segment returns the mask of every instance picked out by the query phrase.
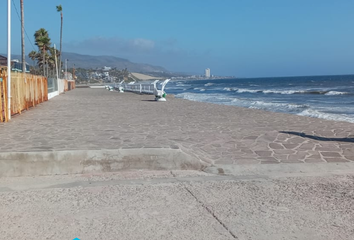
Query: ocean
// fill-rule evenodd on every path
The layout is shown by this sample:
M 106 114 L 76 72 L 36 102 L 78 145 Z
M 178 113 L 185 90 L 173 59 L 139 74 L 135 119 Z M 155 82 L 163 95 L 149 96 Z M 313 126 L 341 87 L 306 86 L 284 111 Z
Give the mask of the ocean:
M 297 77 L 257 78 L 246 78 L 211 80 L 173 80 L 168 83 L 165 90 L 169 94 L 174 94 L 176 98 L 181 98 L 196 101 L 236 106 L 255 109 L 260 109 L 273 112 L 280 112 L 337 121 L 344 121 L 354 123 L 354 75 L 344 75 L 342 76 L 319 76 Z

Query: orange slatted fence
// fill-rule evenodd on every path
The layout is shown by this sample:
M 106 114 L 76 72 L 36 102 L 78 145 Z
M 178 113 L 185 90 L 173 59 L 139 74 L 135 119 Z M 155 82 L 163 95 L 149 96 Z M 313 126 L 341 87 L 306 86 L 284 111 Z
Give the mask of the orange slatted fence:
M 36 75 L 19 73 L 17 72 L 11 72 L 11 115 L 20 114 L 23 110 L 27 110 L 32 107 L 38 104 L 48 100 L 48 85 L 46 77 Z M 0 69 L 0 90 L 1 96 L 0 113 L 1 111 L 0 118 L 1 121 L 8 121 L 9 118 L 7 108 L 7 103 L 8 99 L 7 94 L 7 73 L 6 68 Z

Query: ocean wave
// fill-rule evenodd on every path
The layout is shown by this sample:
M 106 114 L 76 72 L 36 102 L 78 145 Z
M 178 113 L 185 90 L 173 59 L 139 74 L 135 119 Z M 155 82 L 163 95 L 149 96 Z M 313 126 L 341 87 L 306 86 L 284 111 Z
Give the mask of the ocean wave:
M 229 91 L 233 91 L 233 89 L 231 88 L 226 87 L 222 90 Z
M 312 109 L 307 109 L 299 113 L 297 115 L 304 116 L 319 118 L 329 120 L 338 121 L 342 121 L 354 123 L 354 118 L 344 114 L 334 114 L 322 112 Z
M 193 93 L 185 92 L 187 93 L 182 93 L 175 95 L 175 97 L 180 98 L 182 98 L 188 100 L 202 102 L 217 103 L 228 104 L 226 103 L 231 102 L 232 98 L 226 97 L 222 97 L 224 96 L 216 94 L 198 93 Z
M 261 90 L 244 89 L 237 89 L 236 92 L 243 93 L 260 93 L 263 91 Z
M 192 89 L 194 90 L 205 91 L 207 89 L 197 87 L 195 88 Z
M 330 91 L 325 94 L 326 95 L 346 95 L 351 93 L 346 92 L 334 91 Z
M 189 87 L 193 85 L 190 84 L 186 84 L 181 82 L 177 82 L 175 86 L 180 87 Z
M 327 113 L 316 110 L 305 104 L 288 103 L 278 102 L 268 102 L 260 100 L 256 100 L 238 98 L 228 97 L 223 95 L 217 94 L 195 93 L 191 93 L 187 92 L 185 93 L 181 93 L 176 95 L 177 98 L 181 98 L 193 101 L 204 102 L 227 105 L 236 106 L 253 109 L 258 109 L 273 112 L 280 112 L 296 114 L 301 116 L 305 116 L 318 118 L 337 121 L 342 121 L 354 123 L 354 116 L 343 114 L 339 114 Z
M 215 84 L 213 83 L 208 83 L 203 86 L 211 86 Z
M 327 90 L 283 90 L 271 89 L 267 90 L 253 89 L 248 89 L 240 88 L 236 89 L 230 88 L 225 88 L 222 90 L 229 91 L 234 91 L 240 93 L 254 93 L 273 94 L 279 94 L 286 95 L 297 94 L 301 94 L 328 95 L 344 95 L 351 94 L 348 92 L 333 91 Z
M 268 94 L 291 94 L 304 93 L 304 91 L 288 90 L 264 90 L 263 93 Z
M 226 91 L 234 91 L 240 93 L 260 93 L 263 91 L 261 90 L 244 89 L 240 88 L 237 89 L 225 87 L 223 90 Z
M 250 101 L 249 108 L 254 109 L 266 110 L 270 111 L 281 112 L 300 112 L 304 110 L 305 109 L 309 108 L 309 106 L 304 104 L 298 104 L 278 103 L 274 102 L 256 101 Z

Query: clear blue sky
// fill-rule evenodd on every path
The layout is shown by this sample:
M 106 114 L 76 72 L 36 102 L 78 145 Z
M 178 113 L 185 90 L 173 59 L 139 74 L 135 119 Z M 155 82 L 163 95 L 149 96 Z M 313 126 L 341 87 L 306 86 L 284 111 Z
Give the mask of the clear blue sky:
M 354 1 L 350 0 L 198 0 L 124 0 L 102 0 L 98 1 L 88 0 L 24 0 L 25 8 L 25 28 L 33 43 L 33 33 L 40 28 L 47 29 L 52 40 L 59 48 L 60 14 L 56 12 L 56 5 L 62 4 L 64 17 L 63 40 L 63 51 L 94 55 L 110 55 L 129 59 L 134 62 L 140 62 L 163 66 L 169 70 L 202 74 L 205 68 L 210 68 L 212 73 L 218 75 L 233 75 L 239 77 L 316 75 L 337 74 L 354 74 Z M 20 21 L 12 4 L 12 54 L 20 54 Z M 0 4 L 1 14 L 1 31 L 4 35 L 0 40 L 0 53 L 6 53 L 7 49 L 7 1 L 2 0 Z M 34 49 L 26 37 L 26 53 Z M 20 0 L 13 0 L 19 11 Z

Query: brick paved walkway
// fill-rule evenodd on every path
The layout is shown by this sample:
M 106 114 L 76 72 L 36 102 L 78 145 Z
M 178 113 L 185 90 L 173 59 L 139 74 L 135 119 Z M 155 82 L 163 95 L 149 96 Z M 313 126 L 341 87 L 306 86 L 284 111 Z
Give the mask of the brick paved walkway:
M 195 102 L 169 97 L 167 102 L 152 102 L 153 96 L 128 93 L 109 92 L 103 89 L 75 89 L 38 106 L 23 114 L 12 118 L 11 123 L 0 123 L 0 152 L 27 152 L 73 150 L 88 150 L 134 148 L 179 148 L 207 163 L 225 164 L 302 163 L 333 162 L 354 162 L 354 123 L 328 121 L 320 119 L 227 106 Z

